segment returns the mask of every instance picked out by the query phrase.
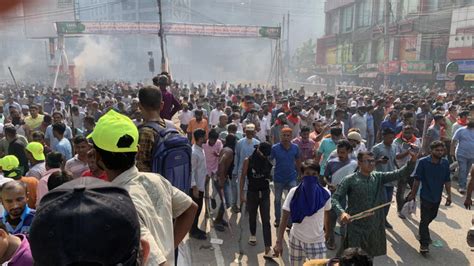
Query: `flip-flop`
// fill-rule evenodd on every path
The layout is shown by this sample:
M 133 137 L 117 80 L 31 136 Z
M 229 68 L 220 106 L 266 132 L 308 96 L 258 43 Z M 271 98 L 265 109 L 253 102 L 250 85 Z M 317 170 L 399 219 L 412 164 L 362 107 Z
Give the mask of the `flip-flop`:
M 217 224 L 215 224 L 214 227 L 217 231 L 222 232 L 226 231 L 225 230 L 225 226 L 219 223 Z
M 277 258 L 277 257 L 274 252 L 273 249 L 269 249 L 271 250 L 269 252 L 264 254 L 264 258 L 269 259 Z
M 248 243 L 250 243 L 248 244 L 254 246 L 258 243 L 257 242 L 256 236 L 250 236 L 249 239 Z

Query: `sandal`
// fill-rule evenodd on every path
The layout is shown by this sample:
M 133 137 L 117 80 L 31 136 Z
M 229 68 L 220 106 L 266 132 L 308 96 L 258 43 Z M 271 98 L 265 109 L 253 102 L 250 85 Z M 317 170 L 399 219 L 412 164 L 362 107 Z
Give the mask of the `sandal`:
M 264 258 L 268 259 L 272 259 L 277 257 L 272 248 L 269 250 L 269 251 L 264 254 Z
M 334 241 L 332 241 L 328 240 L 327 242 L 326 240 L 326 246 L 328 250 L 334 250 L 336 249 L 336 245 L 335 245 Z
M 249 239 L 248 244 L 254 246 L 258 243 L 257 242 L 256 236 L 250 236 Z

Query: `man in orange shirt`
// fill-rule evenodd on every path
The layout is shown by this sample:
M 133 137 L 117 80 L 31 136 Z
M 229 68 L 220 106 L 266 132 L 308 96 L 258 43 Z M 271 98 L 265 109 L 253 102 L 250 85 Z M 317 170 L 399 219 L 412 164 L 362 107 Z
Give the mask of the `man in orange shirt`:
M 36 192 L 38 183 L 38 179 L 34 177 L 26 177 L 22 176 L 22 171 L 19 165 L 19 161 L 17 157 L 13 155 L 8 155 L 0 159 L 0 166 L 2 169 L 4 177 L 11 178 L 22 182 L 26 185 L 27 191 L 27 203 L 29 208 L 35 209 L 36 205 Z
M 201 110 L 195 110 L 194 113 L 194 118 L 189 122 L 187 130 L 188 139 L 194 144 L 195 142 L 193 135 L 193 133 L 196 129 L 200 128 L 205 130 L 206 132 L 206 139 L 208 134 L 209 129 L 208 122 L 207 120 L 203 118 L 203 111 Z

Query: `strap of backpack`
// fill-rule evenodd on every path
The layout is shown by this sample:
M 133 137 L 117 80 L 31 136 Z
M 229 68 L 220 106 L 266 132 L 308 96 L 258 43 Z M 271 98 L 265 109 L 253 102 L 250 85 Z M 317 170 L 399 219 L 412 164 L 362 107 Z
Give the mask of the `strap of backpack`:
M 152 129 L 159 135 L 161 131 L 165 129 L 164 127 L 157 122 L 153 121 L 152 122 L 148 122 L 140 126 L 140 128 L 147 127 Z

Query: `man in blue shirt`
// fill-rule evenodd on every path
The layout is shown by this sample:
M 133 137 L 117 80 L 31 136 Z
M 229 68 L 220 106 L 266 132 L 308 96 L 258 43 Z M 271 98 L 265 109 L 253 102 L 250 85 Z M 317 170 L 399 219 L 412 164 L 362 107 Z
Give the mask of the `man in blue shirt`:
M 292 135 L 292 129 L 288 127 L 284 127 L 281 131 L 280 139 L 280 143 L 273 144 L 270 159 L 275 160 L 274 177 L 273 179 L 274 183 L 274 195 L 275 221 L 274 226 L 278 227 L 280 222 L 281 214 L 281 201 L 283 190 L 289 191 L 292 188 L 296 186 L 297 177 L 300 171 L 301 162 L 300 157 L 300 152 L 298 146 L 295 144 L 291 143 Z
M 235 149 L 234 166 L 233 170 L 231 183 L 232 195 L 232 211 L 235 213 L 241 212 L 237 204 L 240 200 L 240 186 L 239 181 L 242 171 L 244 160 L 252 154 L 255 150 L 255 146 L 261 142 L 255 138 L 255 124 L 247 124 L 245 127 L 245 133 L 246 137 L 238 141 Z
M 402 130 L 402 126 L 398 121 L 398 111 L 394 110 L 392 110 L 389 114 L 389 118 L 381 123 L 379 132 L 377 133 L 378 135 L 378 139 L 381 139 L 382 133 L 384 129 L 389 128 L 397 134 L 399 134 Z
M 474 118 L 470 117 L 468 122 L 467 127 L 463 127 L 457 130 L 454 134 L 452 139 L 451 148 L 450 154 L 455 155 L 455 159 L 458 161 L 459 167 L 459 193 L 464 194 L 466 190 L 467 177 L 474 161 L 474 152 L 473 154 L 474 146 Z
M 0 221 L 6 226 L 7 230 L 10 234 L 24 234 L 28 235 L 31 224 L 35 214 L 35 210 L 30 209 L 27 205 L 27 188 L 22 182 L 18 181 L 9 181 L 2 186 L 1 191 L 1 202 L 5 209 L 5 211 Z
M 65 160 L 66 161 L 72 158 L 73 157 L 72 152 L 72 147 L 70 141 L 64 137 L 65 132 L 66 130 L 66 126 L 64 123 L 60 122 L 60 123 L 53 124 L 53 135 L 58 141 L 58 142 L 54 148 L 54 150 L 62 154 Z
M 420 184 L 421 182 L 420 201 L 421 218 L 420 220 L 419 229 L 420 253 L 425 253 L 429 252 L 429 245 L 431 241 L 428 225 L 436 218 L 441 200 L 443 188 L 444 187 L 447 193 L 446 206 L 451 205 L 451 188 L 449 162 L 445 159 L 443 157 L 445 153 L 445 144 L 441 141 L 435 141 L 430 144 L 431 155 L 419 159 L 415 171 L 415 180 L 411 191 L 407 198 L 407 202 L 415 199 Z

